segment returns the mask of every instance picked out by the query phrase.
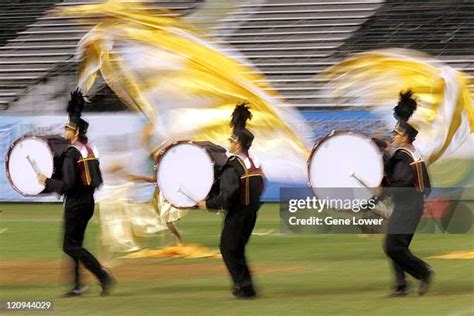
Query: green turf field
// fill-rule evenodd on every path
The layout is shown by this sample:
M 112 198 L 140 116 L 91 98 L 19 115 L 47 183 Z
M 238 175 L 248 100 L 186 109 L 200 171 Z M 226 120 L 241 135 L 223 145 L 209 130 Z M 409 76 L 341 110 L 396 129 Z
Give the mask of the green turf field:
M 261 210 L 256 229 L 257 233 L 275 231 L 270 234 L 253 236 L 248 247 L 248 257 L 252 266 L 257 268 L 255 279 L 261 297 L 253 301 L 242 301 L 233 299 L 230 294 L 230 282 L 220 259 L 121 259 L 119 263 L 126 265 L 133 261 L 138 270 L 156 273 L 157 278 L 121 280 L 113 295 L 105 298 L 98 296 L 99 288 L 95 284 L 84 297 L 62 299 L 57 296 L 67 289 L 54 278 L 49 282 L 34 283 L 35 267 L 64 259 L 60 249 L 62 205 L 40 204 L 0 204 L 0 266 L 10 268 L 1 270 L 1 280 L 21 278 L 21 282 L 8 281 L 0 284 L 0 299 L 52 299 L 55 305 L 54 311 L 41 314 L 66 315 L 328 315 L 474 315 L 474 260 L 454 260 L 426 259 L 437 271 L 432 291 L 422 298 L 413 294 L 408 297 L 393 299 L 385 298 L 391 284 L 391 276 L 388 263 L 381 248 L 381 240 L 363 239 L 355 235 L 279 235 L 278 204 L 266 204 Z M 457 235 L 439 234 L 420 234 L 415 236 L 412 246 L 414 252 L 423 257 L 455 251 L 474 251 L 474 239 L 472 234 Z M 218 246 L 221 218 L 215 215 L 194 211 L 179 222 L 179 226 L 183 231 L 186 242 L 203 244 L 213 248 Z M 96 254 L 99 225 L 93 221 L 89 226 L 85 245 Z M 160 276 L 160 269 L 178 269 L 182 275 Z M 193 269 L 199 270 L 204 267 L 212 273 L 193 274 Z M 22 269 L 24 261 L 32 266 L 26 270 Z M 32 276 L 32 282 L 24 281 L 25 277 Z M 18 269 L 10 267 L 18 261 Z M 53 264 L 51 270 L 58 270 Z M 417 284 L 413 280 L 414 291 Z

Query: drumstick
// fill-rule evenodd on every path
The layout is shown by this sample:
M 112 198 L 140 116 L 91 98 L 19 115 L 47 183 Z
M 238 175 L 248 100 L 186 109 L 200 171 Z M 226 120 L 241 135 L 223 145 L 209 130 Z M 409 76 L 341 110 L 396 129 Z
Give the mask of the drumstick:
M 354 172 L 352 171 L 350 171 L 349 174 L 349 176 L 354 178 L 366 188 L 371 189 L 363 180 L 356 176 Z
M 27 155 L 26 158 L 30 164 L 37 175 L 41 174 L 41 172 L 37 166 L 35 161 L 31 159 L 29 155 Z
M 197 202 L 195 198 L 194 200 L 194 198 L 190 196 L 189 191 L 188 193 L 186 189 L 182 190 L 184 189 L 180 186 L 179 186 L 177 191 L 182 194 L 189 199 L 197 204 L 200 202 L 198 200 Z

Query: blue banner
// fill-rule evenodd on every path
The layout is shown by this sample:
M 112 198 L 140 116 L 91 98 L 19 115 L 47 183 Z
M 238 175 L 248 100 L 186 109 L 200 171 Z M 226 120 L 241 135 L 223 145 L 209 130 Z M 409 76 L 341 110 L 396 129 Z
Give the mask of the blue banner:
M 146 149 L 140 148 L 139 139 L 139 134 L 144 122 L 140 115 L 131 113 L 123 114 L 109 114 L 87 115 L 87 119 L 90 123 L 88 134 L 93 143 L 99 150 L 101 157 L 101 164 L 106 165 L 108 161 L 118 160 L 127 161 L 128 168 L 133 172 L 140 174 L 147 174 L 151 173 L 150 162 L 147 158 Z M 20 137 L 27 134 L 42 135 L 62 135 L 64 131 L 65 115 L 53 115 L 51 116 L 1 116 L 0 121 L 0 201 L 29 202 L 61 202 L 60 198 L 54 194 L 31 196 L 24 196 L 14 190 L 7 179 L 5 162 L 7 153 L 12 143 Z M 347 130 L 369 132 L 384 126 L 383 122 L 372 113 L 368 111 L 330 111 L 313 110 L 301 112 L 313 128 L 314 141 L 326 135 L 333 130 Z M 264 201 L 279 201 L 279 188 L 290 186 L 285 183 L 268 182 L 263 198 Z M 135 197 L 141 200 L 145 200 L 149 198 L 153 189 L 151 186 L 137 186 L 145 189 L 137 190 Z M 296 187 L 306 187 L 308 183 L 300 183 Z M 290 185 L 295 187 L 295 183 Z

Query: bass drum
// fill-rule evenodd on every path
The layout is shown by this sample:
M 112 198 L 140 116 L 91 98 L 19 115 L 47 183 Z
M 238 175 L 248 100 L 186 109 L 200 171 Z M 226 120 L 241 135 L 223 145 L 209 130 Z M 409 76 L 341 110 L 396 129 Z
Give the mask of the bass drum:
M 215 185 L 216 181 L 220 175 L 221 171 L 227 160 L 226 151 L 223 147 L 217 145 L 210 142 L 180 141 L 172 144 L 166 147 L 159 153 L 155 167 L 156 172 L 157 184 L 164 198 L 177 208 L 182 208 L 195 206 L 200 200 L 204 200 L 212 191 L 216 190 Z
M 25 135 L 13 142 L 8 150 L 5 163 L 7 177 L 11 185 L 16 191 L 25 196 L 36 195 L 43 193 L 50 193 L 45 190 L 45 185 L 40 183 L 37 178 L 38 173 L 44 174 L 47 178 L 61 178 L 60 172 L 62 163 L 62 154 L 71 143 L 59 135 L 43 136 Z
M 380 185 L 384 175 L 383 154 L 379 148 L 371 138 L 365 135 L 360 133 L 336 131 L 331 133 L 319 141 L 314 147 L 308 161 L 308 168 L 309 184 L 318 199 L 346 200 L 363 199 L 367 200 L 374 196 L 374 189 Z

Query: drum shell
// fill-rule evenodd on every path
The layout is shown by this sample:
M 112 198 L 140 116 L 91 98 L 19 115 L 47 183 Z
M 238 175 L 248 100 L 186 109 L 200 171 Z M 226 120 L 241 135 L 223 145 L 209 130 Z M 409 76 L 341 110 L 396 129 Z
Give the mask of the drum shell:
M 62 166 L 64 157 L 63 154 L 70 145 L 70 141 L 58 135 L 53 135 L 55 136 L 50 136 L 46 137 L 49 146 L 53 154 L 53 161 L 54 169 L 53 173 L 52 178 L 57 179 L 62 179 Z
M 43 141 L 46 144 L 50 151 L 50 153 L 53 158 L 53 173 L 51 178 L 60 179 L 62 178 L 62 173 L 61 173 L 63 158 L 62 154 L 67 148 L 70 144 L 70 141 L 66 139 L 59 135 L 34 135 L 28 134 L 20 137 L 13 142 L 10 146 L 6 156 L 5 163 L 5 167 L 7 178 L 14 190 L 25 196 L 31 195 L 25 193 L 18 189 L 11 178 L 9 168 L 9 163 L 11 154 L 15 146 L 22 141 L 28 138 L 31 138 Z M 51 192 L 45 189 L 38 194 L 50 193 Z
M 226 149 L 220 146 L 208 141 L 199 141 L 181 140 L 172 143 L 163 148 L 158 154 L 156 160 L 154 168 L 155 172 L 154 174 L 157 187 L 159 182 L 157 177 L 160 163 L 166 152 L 175 146 L 182 144 L 188 144 L 195 145 L 205 150 L 205 151 L 210 157 L 213 163 L 214 179 L 213 183 L 207 196 L 212 196 L 219 193 L 218 180 L 222 172 L 223 168 L 227 161 Z M 175 205 L 170 201 L 173 207 L 179 208 L 179 206 Z
M 323 199 L 323 196 L 318 196 L 317 190 L 315 185 L 312 181 L 311 170 L 314 156 L 320 148 L 325 145 L 326 141 L 330 140 L 334 137 L 346 135 L 354 137 L 365 140 L 373 146 L 370 147 L 377 150 L 374 150 L 379 158 L 378 157 L 375 165 L 373 165 L 373 169 L 381 171 L 377 178 L 378 184 L 373 187 L 379 186 L 383 179 L 383 171 L 384 167 L 383 158 L 384 152 L 378 144 L 374 142 L 372 138 L 364 133 L 347 131 L 345 130 L 339 130 L 337 131 L 333 131 L 327 135 L 319 139 L 314 146 L 311 152 L 307 162 L 308 178 L 308 186 L 318 198 Z M 352 187 L 338 186 L 334 186 L 328 187 L 322 186 L 321 189 L 330 188 L 341 188 L 341 194 L 346 190 L 350 192 Z M 344 155 L 345 159 L 353 160 L 354 157 L 348 153 Z M 367 189 L 363 187 L 358 189 L 354 186 L 352 190 L 364 190 Z

